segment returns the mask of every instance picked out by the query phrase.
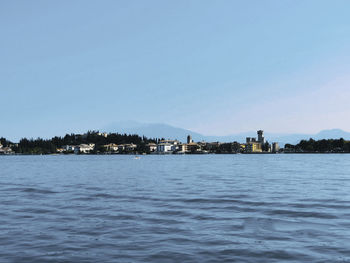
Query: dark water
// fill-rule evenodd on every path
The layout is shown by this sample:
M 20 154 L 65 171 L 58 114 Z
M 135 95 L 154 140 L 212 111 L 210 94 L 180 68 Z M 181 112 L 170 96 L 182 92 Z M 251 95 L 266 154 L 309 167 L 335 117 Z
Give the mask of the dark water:
M 143 156 L 138 161 L 132 156 L 4 156 L 0 158 L 0 262 L 7 262 L 311 262 L 350 262 L 350 155 L 214 155 L 192 156 Z

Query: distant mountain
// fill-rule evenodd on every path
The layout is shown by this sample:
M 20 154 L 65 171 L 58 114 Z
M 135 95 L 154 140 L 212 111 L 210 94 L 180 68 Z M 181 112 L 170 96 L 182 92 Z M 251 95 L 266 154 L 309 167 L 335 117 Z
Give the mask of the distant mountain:
M 268 133 L 264 136 L 268 139 L 270 138 L 274 141 L 275 141 L 279 142 L 282 146 L 287 143 L 295 144 L 300 142 L 300 140 L 307 140 L 311 138 L 315 140 L 330 139 L 338 139 L 343 138 L 349 140 L 350 140 L 350 133 L 342 130 L 340 129 L 332 129 L 328 130 L 323 130 L 316 134 L 291 134 L 279 135 L 273 134 L 269 135 Z
M 122 133 L 143 135 L 150 138 L 178 139 L 180 141 L 185 142 L 188 135 L 191 135 L 194 141 L 205 141 L 212 142 L 216 141 L 223 142 L 231 142 L 235 141 L 243 143 L 247 137 L 256 137 L 257 135 L 255 131 L 235 134 L 224 136 L 207 136 L 188 130 L 161 123 L 143 123 L 132 121 L 123 121 L 121 122 L 116 122 L 101 129 L 102 130 L 108 132 L 115 132 Z M 350 140 L 350 132 L 347 132 L 340 129 L 332 129 L 330 130 L 323 130 L 316 134 L 281 134 L 264 132 L 264 134 L 267 141 L 272 142 L 278 142 L 283 147 L 286 143 L 297 144 L 300 140 L 312 138 L 316 140 L 325 139 L 337 139 L 342 138 Z
M 204 141 L 215 142 L 213 141 L 228 142 L 237 141 L 241 142 L 245 141 L 245 137 L 252 137 L 256 135 L 256 132 L 251 131 L 251 132 L 235 134 L 236 135 L 222 136 L 207 136 L 185 129 L 172 126 L 167 124 L 159 123 L 143 123 L 132 121 L 123 121 L 119 122 L 116 122 L 104 127 L 103 131 L 110 132 L 115 132 L 122 133 L 143 135 L 147 137 L 154 138 L 177 139 L 180 141 L 184 142 L 187 140 L 187 136 L 191 134 L 193 141 Z
M 103 130 L 107 132 L 115 132 L 122 133 L 143 135 L 150 138 L 178 139 L 180 141 L 185 142 L 188 135 L 192 136 L 193 140 L 198 141 L 203 140 L 204 136 L 198 133 L 193 132 L 185 129 L 174 127 L 170 125 L 159 123 L 142 123 L 131 121 L 124 121 L 122 122 L 117 122 L 110 125 L 106 126 Z
M 320 132 L 314 137 L 311 137 L 318 140 L 321 139 L 340 139 L 338 138 L 350 139 L 350 132 L 347 132 L 340 129 L 332 129 L 328 130 L 324 130 Z

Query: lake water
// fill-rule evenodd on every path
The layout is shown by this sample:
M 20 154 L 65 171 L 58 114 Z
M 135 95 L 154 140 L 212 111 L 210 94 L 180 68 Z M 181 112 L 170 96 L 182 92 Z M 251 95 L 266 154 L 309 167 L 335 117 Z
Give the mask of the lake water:
M 178 262 L 350 262 L 350 155 L 343 154 L 295 155 L 216 155 L 142 156 L 137 160 L 132 155 L 88 156 L 0 156 L 0 262 Z

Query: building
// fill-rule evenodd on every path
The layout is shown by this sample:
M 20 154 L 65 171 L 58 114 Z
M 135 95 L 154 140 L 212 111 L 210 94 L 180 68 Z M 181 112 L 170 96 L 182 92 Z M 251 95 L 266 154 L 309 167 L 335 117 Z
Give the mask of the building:
M 118 152 L 121 152 L 125 150 L 125 144 L 119 144 L 118 147 Z
M 259 130 L 257 131 L 258 137 L 258 142 L 262 144 L 266 144 L 264 143 L 266 142 L 264 136 L 263 132 L 264 134 L 263 130 Z
M 253 153 L 262 152 L 262 144 L 258 142 L 248 142 L 250 143 L 246 143 L 245 150 L 245 152 L 249 153 Z
M 272 152 L 275 153 L 279 152 L 280 148 L 278 143 L 277 142 L 273 142 L 275 143 L 272 143 Z
M 146 144 L 146 149 L 150 152 L 155 152 L 157 149 L 157 144 L 153 143 L 150 143 Z
M 178 151 L 180 143 L 176 140 L 160 140 L 157 145 L 157 153 L 161 154 L 172 153 L 176 151 Z
M 63 153 L 65 150 L 62 148 L 57 148 L 56 151 L 58 153 Z
M 256 142 L 256 138 L 252 137 L 246 137 L 246 143 L 249 143 Z
M 74 153 L 90 153 L 90 151 L 94 150 L 94 148 L 95 144 L 91 144 L 93 143 L 89 144 L 81 144 L 77 146 L 74 147 Z
M 14 153 L 10 147 L 3 147 L 1 144 L 0 151 L 0 155 L 7 154 L 13 154 Z
M 253 153 L 262 152 L 263 146 L 266 143 L 263 132 L 262 130 L 258 130 L 257 133 L 258 137 L 257 139 L 253 137 L 247 137 L 245 146 L 244 151 L 248 153 Z
M 100 133 L 102 132 L 98 132 L 97 134 L 98 136 L 102 136 L 106 138 L 108 137 L 108 134 L 105 132 Z
M 104 147 L 106 150 L 107 151 L 113 152 L 117 152 L 119 148 L 118 149 L 118 145 L 114 143 L 109 143 L 111 144 L 104 145 Z
M 193 141 L 191 135 L 188 135 L 187 138 L 187 144 L 193 143 Z
M 215 152 L 219 150 L 220 148 L 221 143 L 219 142 L 209 142 L 211 143 L 206 143 L 206 145 L 201 147 L 203 148 L 201 149 L 204 149 L 210 152 Z
M 177 149 L 176 153 L 180 154 L 184 154 L 186 151 L 186 144 L 180 143 L 181 144 L 177 145 Z
M 77 146 L 71 145 L 64 145 L 63 147 L 62 145 L 63 152 L 73 152 Z
M 168 153 L 174 153 L 172 152 L 176 151 L 176 146 L 172 144 L 168 143 L 161 143 L 157 145 L 157 153 L 163 154 Z
M 177 140 L 171 140 L 167 139 L 169 140 L 160 140 L 158 143 L 158 144 L 167 143 L 175 145 L 178 145 L 179 143 L 179 141 Z
M 124 145 L 124 149 L 129 152 L 131 152 L 135 150 L 136 150 L 137 146 L 136 144 L 130 143 L 131 144 L 126 144 Z
M 185 144 L 185 152 L 190 153 L 200 153 L 201 151 L 201 146 L 197 143 L 192 142 L 190 143 Z

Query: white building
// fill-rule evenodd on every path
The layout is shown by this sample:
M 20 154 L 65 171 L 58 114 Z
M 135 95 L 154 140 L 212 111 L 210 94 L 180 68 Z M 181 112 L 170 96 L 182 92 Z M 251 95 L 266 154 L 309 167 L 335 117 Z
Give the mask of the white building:
M 171 153 L 175 151 L 176 150 L 176 146 L 172 144 L 168 143 L 162 143 L 157 145 L 157 153 Z
M 145 146 L 148 148 L 149 152 L 155 152 L 157 149 L 157 144 L 153 143 L 149 143 Z
M 168 153 L 172 153 L 177 150 L 179 145 L 179 141 L 175 140 L 160 140 L 157 146 L 157 153 L 163 154 Z
M 12 154 L 13 152 L 11 148 L 9 147 L 3 147 L 1 144 L 0 153 L 1 154 Z
M 79 145 L 74 147 L 74 153 L 88 153 L 94 149 L 95 144 L 81 144 Z
M 74 151 L 77 146 L 71 145 L 65 145 L 63 146 L 62 147 L 63 151 L 67 152 Z

